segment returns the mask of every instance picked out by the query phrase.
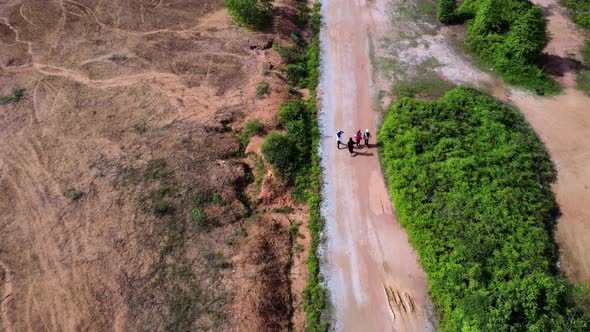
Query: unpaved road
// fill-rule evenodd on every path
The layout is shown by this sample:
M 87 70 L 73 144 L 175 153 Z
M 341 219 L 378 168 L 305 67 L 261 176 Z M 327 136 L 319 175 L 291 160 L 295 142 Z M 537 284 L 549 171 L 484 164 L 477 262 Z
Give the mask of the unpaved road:
M 346 149 L 337 150 L 335 136 L 338 129 L 344 130 L 346 139 L 359 129 L 369 128 L 375 137 L 379 116 L 373 109 L 373 98 L 374 94 L 370 56 L 370 37 L 380 33 L 387 24 L 378 2 L 343 0 L 339 1 L 322 1 L 324 22 L 322 34 L 322 80 L 321 85 L 322 107 L 321 123 L 323 139 L 320 147 L 323 159 L 325 185 L 323 214 L 326 218 L 326 232 L 327 242 L 325 247 L 323 272 L 326 277 L 333 307 L 334 330 L 342 331 L 425 331 L 434 329 L 430 303 L 427 294 L 427 280 L 409 243 L 406 234 L 397 221 L 392 204 L 384 183 L 375 147 L 358 149 L 356 156 L 350 157 Z

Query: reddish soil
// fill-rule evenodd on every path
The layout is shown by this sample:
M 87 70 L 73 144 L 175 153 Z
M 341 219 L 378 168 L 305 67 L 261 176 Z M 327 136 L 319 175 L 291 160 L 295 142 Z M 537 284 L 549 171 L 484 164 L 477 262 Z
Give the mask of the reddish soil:
M 427 296 L 427 280 L 409 243 L 406 234 L 398 222 L 382 176 L 375 146 L 356 149 L 352 158 L 344 147 L 337 149 L 335 134 L 339 129 L 344 129 L 346 140 L 360 128 L 363 132 L 367 127 L 375 136 L 380 115 L 373 111 L 373 97 L 376 93 L 372 80 L 372 68 L 369 55 L 370 35 L 377 40 L 386 29 L 388 20 L 382 15 L 385 2 L 345 1 L 323 1 L 325 25 L 322 42 L 323 54 L 322 109 L 322 132 L 325 138 L 321 146 L 324 169 L 325 185 L 323 214 L 326 218 L 326 233 L 327 241 L 324 255 L 325 261 L 323 271 L 332 300 L 335 329 L 351 331 L 422 331 L 434 329 L 430 302 Z
M 287 193 L 278 193 L 264 205 L 257 205 L 256 194 L 245 200 L 242 192 L 251 192 L 255 184 L 248 181 L 252 157 L 236 158 L 240 148 L 234 131 L 240 129 L 245 119 L 258 117 L 271 126 L 287 87 L 272 73 L 265 78 L 262 74 L 263 65 L 278 64 L 278 56 L 268 48 L 274 42 L 286 39 L 293 30 L 293 10 L 288 1 L 276 1 L 278 17 L 285 19 L 263 34 L 232 26 L 220 0 L 38 1 L 12 0 L 0 2 L 0 78 L 3 82 L 0 95 L 9 95 L 14 87 L 26 88 L 25 98 L 17 103 L 0 106 L 0 322 L 3 331 L 44 330 L 62 331 L 87 330 L 247 330 L 272 330 L 288 328 L 293 311 L 291 304 L 292 284 L 289 266 L 294 244 L 287 222 L 267 211 L 278 202 L 291 203 Z M 261 99 L 255 97 L 256 85 L 264 79 L 271 84 L 271 96 Z M 260 215 L 255 223 L 244 214 Z M 248 270 L 248 280 L 239 274 Z

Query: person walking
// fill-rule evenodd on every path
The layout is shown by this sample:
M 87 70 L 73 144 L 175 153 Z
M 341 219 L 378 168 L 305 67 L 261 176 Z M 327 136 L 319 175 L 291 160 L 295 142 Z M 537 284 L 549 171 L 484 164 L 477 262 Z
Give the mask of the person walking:
M 352 137 L 350 137 L 348 143 L 347 143 L 349 154 L 350 152 L 350 156 L 353 156 L 354 146 L 355 142 L 354 142 Z
M 365 133 L 364 134 L 364 142 L 367 147 L 369 147 L 369 140 L 371 136 L 370 131 L 369 133 L 369 129 L 366 129 Z
M 359 129 L 356 134 L 355 140 L 356 138 L 356 143 L 357 147 L 360 147 L 360 144 L 362 136 L 360 129 Z
M 342 142 L 343 133 L 345 133 L 341 130 L 340 129 L 337 133 L 337 148 L 340 149 L 340 145 Z

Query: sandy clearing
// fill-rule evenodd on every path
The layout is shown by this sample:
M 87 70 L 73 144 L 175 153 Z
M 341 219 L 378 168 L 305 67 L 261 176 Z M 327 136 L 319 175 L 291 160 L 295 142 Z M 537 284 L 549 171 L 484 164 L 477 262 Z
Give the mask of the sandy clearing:
M 328 241 L 323 249 L 324 264 L 323 271 L 332 300 L 335 329 L 349 331 L 419 331 L 432 330 L 434 325 L 431 315 L 431 305 L 427 296 L 427 285 L 426 276 L 419 266 L 417 257 L 408 242 L 407 236 L 397 221 L 380 169 L 376 147 L 358 149 L 355 157 L 350 157 L 345 149 L 336 149 L 335 133 L 339 129 L 344 129 L 346 139 L 359 129 L 367 128 L 375 135 L 379 119 L 379 114 L 373 111 L 373 98 L 376 93 L 369 53 L 370 36 L 385 30 L 387 20 L 379 14 L 383 12 L 378 3 L 359 1 L 323 1 L 323 15 L 325 25 L 322 32 L 322 80 L 321 84 L 322 110 L 320 118 L 322 136 L 321 149 L 325 181 L 323 214 L 326 218 L 325 235 Z

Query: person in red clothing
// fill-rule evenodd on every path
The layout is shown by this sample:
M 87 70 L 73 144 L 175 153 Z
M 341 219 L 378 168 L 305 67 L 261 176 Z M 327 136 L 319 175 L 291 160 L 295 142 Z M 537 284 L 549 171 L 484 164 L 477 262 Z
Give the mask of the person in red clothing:
M 360 143 L 362 138 L 362 134 L 360 130 L 358 130 L 355 137 L 357 147 L 360 147 Z

